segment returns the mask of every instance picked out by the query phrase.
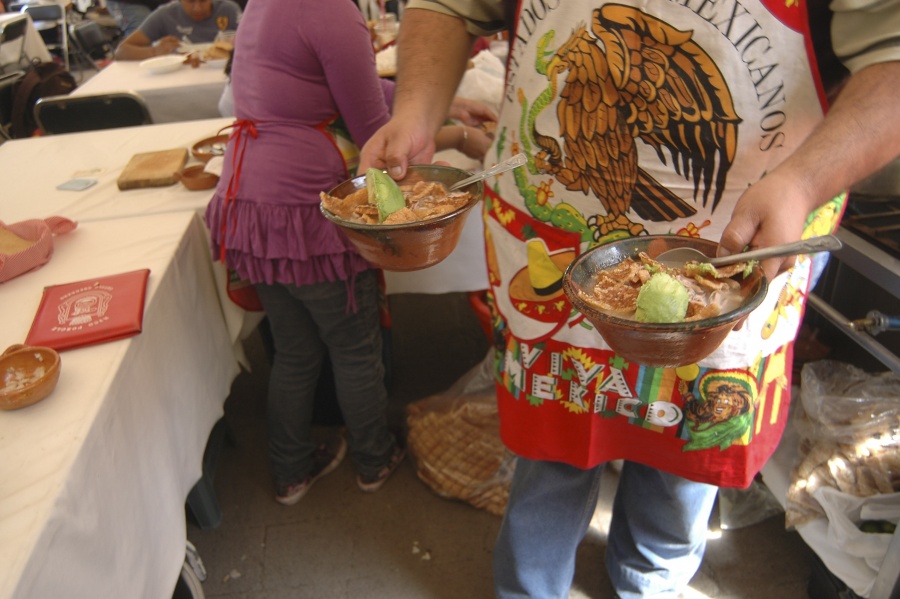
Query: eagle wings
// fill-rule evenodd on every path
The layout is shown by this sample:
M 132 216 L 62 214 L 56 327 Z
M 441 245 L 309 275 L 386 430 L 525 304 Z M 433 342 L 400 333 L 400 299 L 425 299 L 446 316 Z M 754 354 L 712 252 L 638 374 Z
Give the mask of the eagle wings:
M 534 160 L 539 170 L 552 174 L 568 189 L 596 195 L 606 210 L 606 228 L 619 228 L 629 209 L 645 220 L 668 221 L 696 214 L 696 209 L 657 182 L 638 165 L 637 138 L 653 147 L 664 165 L 669 157 L 675 172 L 693 181 L 693 199 L 706 206 L 712 194 L 712 210 L 720 201 L 728 171 L 734 159 L 739 122 L 725 78 L 705 51 L 693 39 L 690 31 L 681 31 L 634 8 L 613 4 L 594 10 L 590 35 L 582 25 L 555 53 L 547 65 L 547 76 L 553 84 L 557 75 L 565 73 L 564 87 L 559 93 L 557 112 L 564 157 L 556 138 L 542 135 L 532 126 L 532 137 L 541 148 Z

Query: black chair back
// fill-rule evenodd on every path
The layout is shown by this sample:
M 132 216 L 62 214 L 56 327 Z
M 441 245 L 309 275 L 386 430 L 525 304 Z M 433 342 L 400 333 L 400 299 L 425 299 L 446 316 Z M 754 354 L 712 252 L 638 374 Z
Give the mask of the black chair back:
M 46 4 L 25 4 L 20 11 L 28 13 L 34 22 L 42 22 L 65 21 L 65 9 L 55 2 Z
M 16 60 L 7 64 L 0 64 L 0 73 L 5 73 L 11 65 L 16 70 L 21 69 L 26 60 L 24 49 L 25 37 L 28 24 L 27 18 L 24 17 L 10 20 L 0 24 L 0 46 L 9 43 L 15 43 L 17 49 L 15 54 Z
M 144 100 L 138 95 L 132 92 L 120 92 L 87 96 L 54 96 L 42 98 L 36 103 L 34 109 L 35 119 L 41 132 L 47 135 L 152 124 L 152 120 Z
M 58 53 L 63 60 L 66 70 L 70 69 L 67 23 L 66 18 L 66 10 L 61 5 L 54 3 L 44 4 L 27 4 L 20 10 L 30 16 L 44 41 L 49 51 Z
M 112 48 L 101 27 L 98 23 L 89 19 L 74 23 L 71 27 L 72 41 L 76 44 L 80 51 L 84 53 L 86 58 L 93 60 L 109 58 Z

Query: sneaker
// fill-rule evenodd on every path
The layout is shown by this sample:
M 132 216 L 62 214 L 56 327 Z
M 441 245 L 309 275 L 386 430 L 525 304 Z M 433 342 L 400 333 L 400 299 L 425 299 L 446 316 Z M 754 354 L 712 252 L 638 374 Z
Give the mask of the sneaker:
M 402 462 L 406 454 L 406 448 L 398 444 L 394 447 L 388 464 L 383 467 L 374 475 L 365 476 L 361 474 L 357 476 L 357 482 L 360 489 L 366 492 L 374 492 L 380 489 L 381 487 Z
M 316 481 L 320 478 L 334 471 L 339 465 L 347 453 L 347 443 L 342 435 L 337 435 L 328 439 L 317 447 L 313 455 L 313 464 L 309 476 L 302 482 L 286 485 L 276 485 L 276 501 L 284 505 L 293 505 L 302 499 Z

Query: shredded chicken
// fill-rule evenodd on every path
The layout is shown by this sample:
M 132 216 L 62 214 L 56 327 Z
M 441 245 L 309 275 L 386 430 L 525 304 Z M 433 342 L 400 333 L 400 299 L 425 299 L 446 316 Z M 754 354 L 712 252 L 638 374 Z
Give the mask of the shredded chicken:
M 414 184 L 400 186 L 406 201 L 406 207 L 391 214 L 383 223 L 389 225 L 402 224 L 422 221 L 447 214 L 465 206 L 471 201 L 471 193 L 458 191 L 448 192 L 442 183 L 421 181 Z M 378 224 L 378 211 L 375 205 L 369 204 L 367 191 L 364 187 L 343 198 L 332 196 L 322 192 L 320 196 L 323 207 L 336 216 L 347 221 L 366 224 Z
M 686 287 L 690 296 L 685 321 L 694 321 L 714 317 L 733 310 L 740 306 L 743 300 L 740 282 L 733 277 L 739 277 L 749 267 L 747 262 L 718 268 L 691 262 L 679 268 L 666 266 L 650 258 L 644 253 L 639 253 L 639 260 L 628 258 L 613 266 L 599 272 L 590 292 L 581 293 L 582 298 L 591 305 L 620 317 L 632 318 L 636 308 L 637 297 L 641 287 L 654 272 L 665 272 L 674 277 Z

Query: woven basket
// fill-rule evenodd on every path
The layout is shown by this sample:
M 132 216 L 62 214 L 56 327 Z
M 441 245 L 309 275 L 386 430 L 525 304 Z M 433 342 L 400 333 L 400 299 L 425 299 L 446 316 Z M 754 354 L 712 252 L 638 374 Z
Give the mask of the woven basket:
M 499 423 L 495 397 L 492 392 L 485 396 L 461 396 L 448 403 L 440 396 L 433 396 L 407 406 L 408 444 L 416 463 L 418 477 L 436 493 L 443 497 L 461 500 L 496 515 L 503 515 L 506 505 L 516 457 L 502 443 L 499 436 Z

